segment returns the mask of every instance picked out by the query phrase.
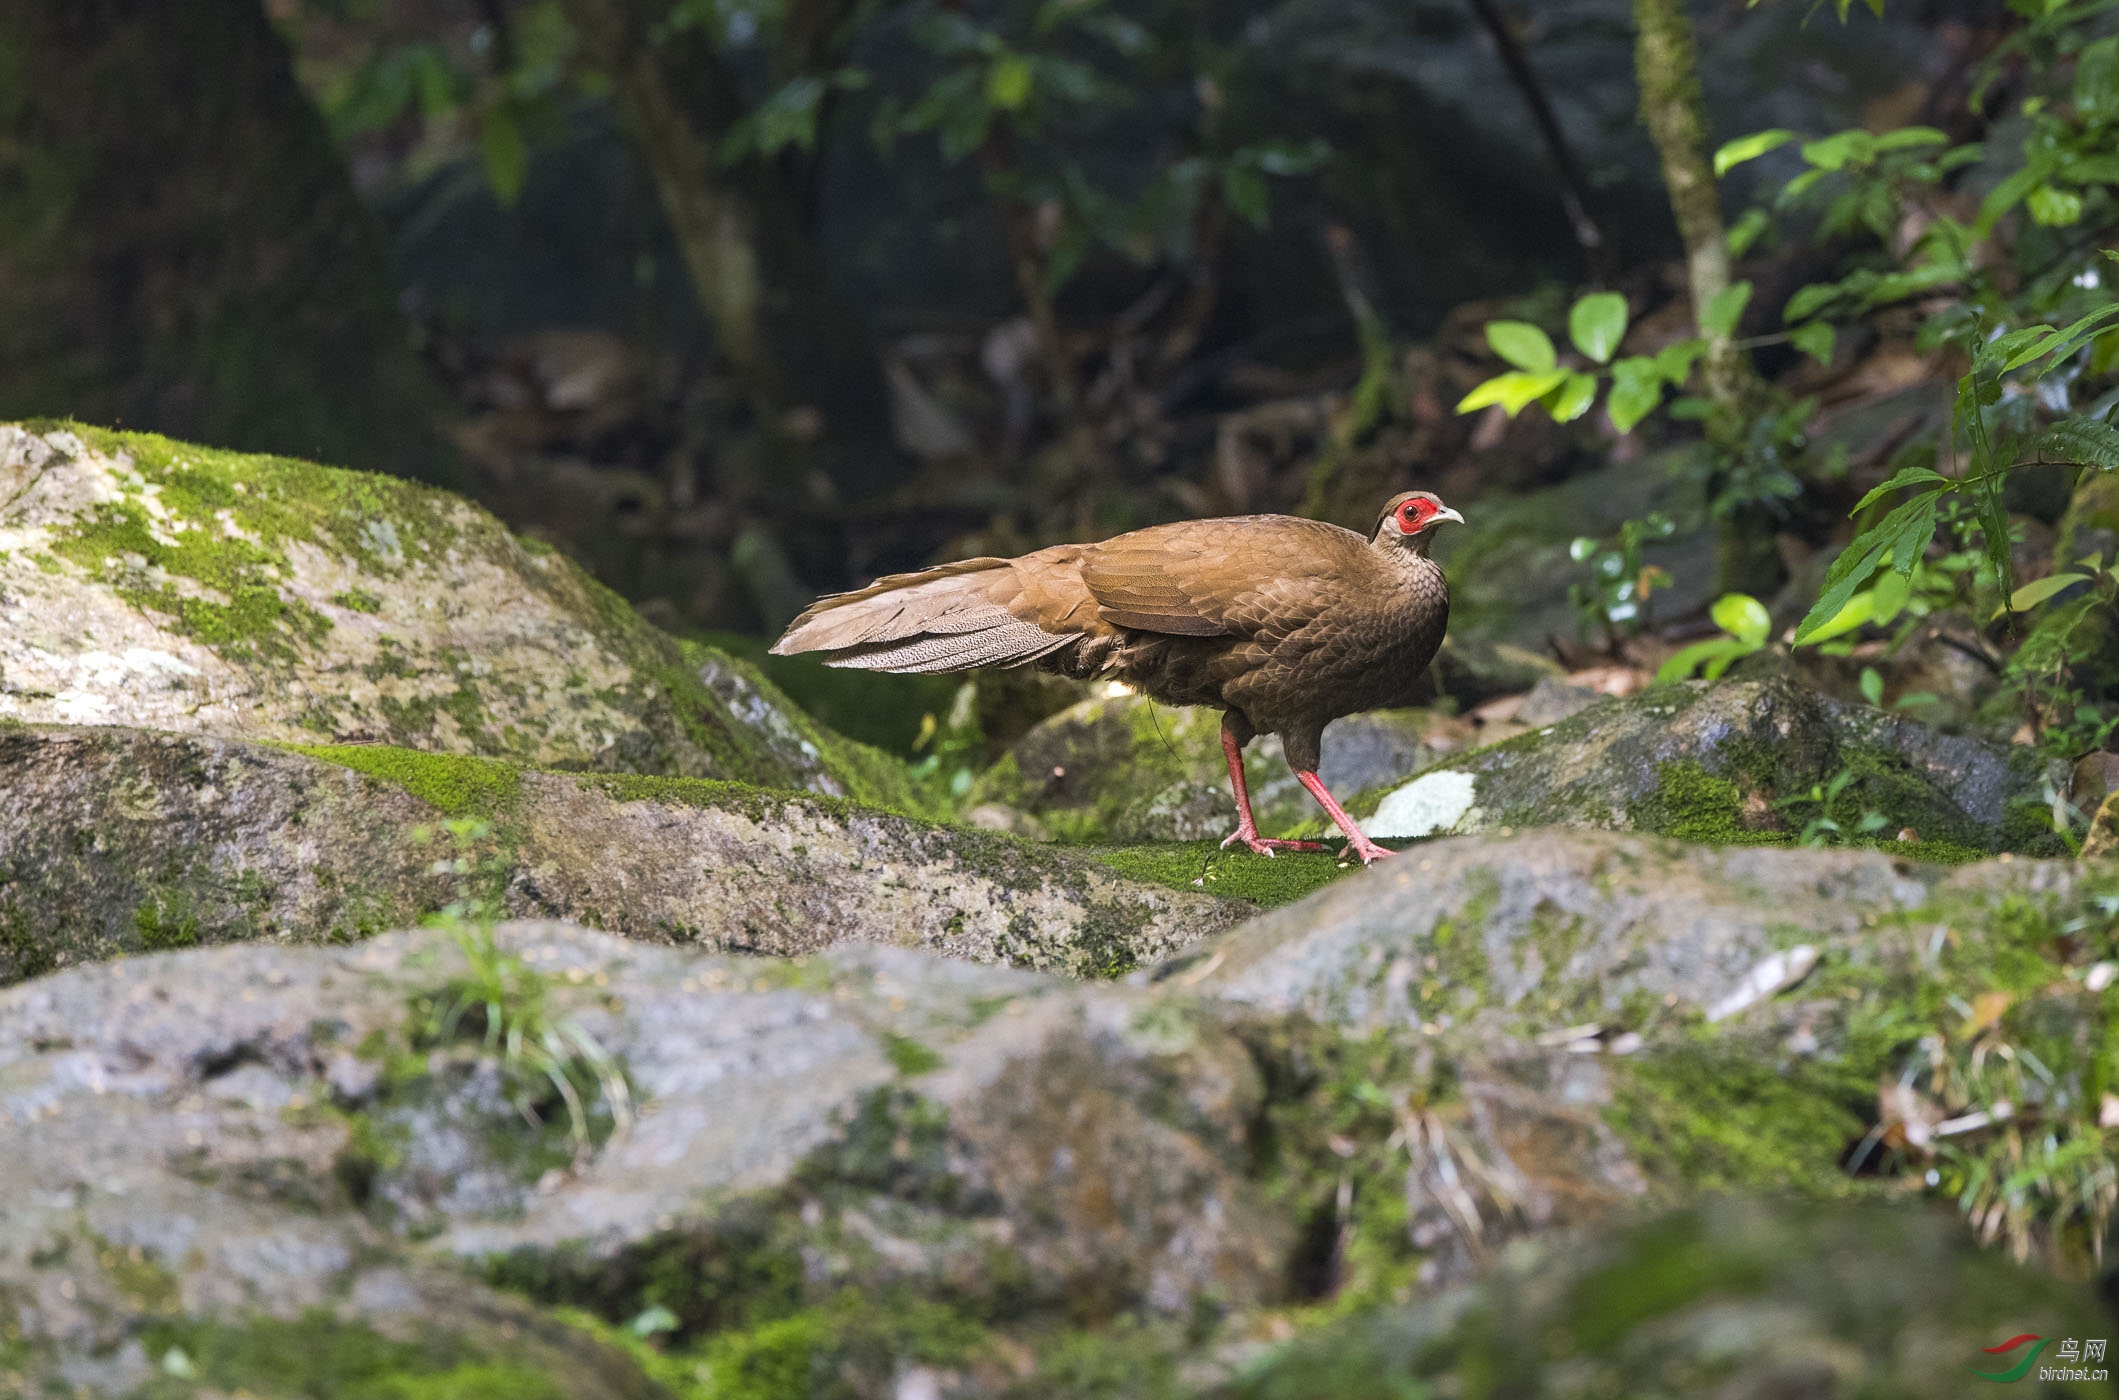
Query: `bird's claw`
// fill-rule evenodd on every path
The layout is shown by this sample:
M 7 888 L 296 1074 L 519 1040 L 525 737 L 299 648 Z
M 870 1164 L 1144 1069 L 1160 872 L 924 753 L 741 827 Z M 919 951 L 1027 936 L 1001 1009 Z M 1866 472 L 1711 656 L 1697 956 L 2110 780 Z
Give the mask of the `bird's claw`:
M 1348 845 L 1348 853 L 1359 857 L 1365 867 L 1378 859 L 1389 857 L 1397 853 L 1364 838 L 1358 841 L 1350 841 Z

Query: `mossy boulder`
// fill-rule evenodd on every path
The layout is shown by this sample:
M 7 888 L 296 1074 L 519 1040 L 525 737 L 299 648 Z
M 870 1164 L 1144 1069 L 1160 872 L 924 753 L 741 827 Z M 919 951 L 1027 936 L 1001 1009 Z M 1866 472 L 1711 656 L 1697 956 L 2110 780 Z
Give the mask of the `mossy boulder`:
M 912 808 L 920 801 L 896 761 L 837 737 L 807 718 L 742 661 L 665 636 L 551 548 L 510 535 L 492 516 L 453 495 L 403 480 L 72 425 L 0 426 L 0 717 L 40 723 L 103 724 L 294 743 L 377 743 L 559 767 L 744 781 Z
M 973 786 L 966 807 L 995 804 L 1029 814 L 1049 833 L 1069 841 L 1217 841 L 1235 828 L 1236 810 L 1220 742 L 1220 713 L 1207 708 L 1171 708 L 1130 693 L 1084 700 L 1036 725 Z M 1403 778 L 1433 761 L 1448 744 L 1441 719 L 1427 711 L 1407 710 L 1348 716 L 1326 728 L 1320 775 L 1337 792 L 1352 793 Z M 1293 778 L 1274 736 L 1263 736 L 1245 750 L 1246 775 L 1261 831 L 1282 835 L 1318 814 L 1315 803 Z
M 109 955 L 242 940 L 345 942 L 410 922 L 457 899 L 478 899 L 515 914 L 570 917 L 639 939 L 788 955 L 856 941 L 931 948 L 962 957 L 1103 975 L 1156 959 L 1236 923 L 1252 906 L 1199 891 L 1136 883 L 1088 856 L 945 827 L 837 799 L 710 780 L 536 770 L 500 760 L 364 745 L 299 748 L 116 728 L 0 727 L 0 916 L 0 982 Z
M 1388 1400 L 1452 1392 L 1476 1378 L 1480 1393 L 1542 1400 L 1678 1400 L 1696 1396 L 1901 1400 L 1969 1393 L 1966 1369 L 2005 1373 L 2028 1353 L 1987 1354 L 2010 1337 L 2105 1338 L 2113 1328 L 2092 1297 L 1979 1248 L 1966 1232 L 1934 1213 L 1908 1208 L 1851 1209 L 1768 1199 L 1723 1197 L 1581 1238 L 1523 1247 L 1480 1283 L 1410 1308 L 1387 1309 L 1326 1329 L 1223 1392 L 1237 1400 Z M 2038 1395 L 2108 1394 L 2108 1382 L 2038 1383 Z
M 1912 853 L 1948 858 L 2001 849 L 2052 854 L 2062 849 L 2051 825 L 2049 785 L 2066 777 L 2033 750 L 1938 732 L 1912 719 L 1819 694 L 1784 676 L 1739 681 L 1678 683 L 1599 703 L 1543 729 L 1429 768 L 1409 783 L 1352 805 L 1377 837 L 1407 837 L 1555 825 L 1638 830 L 1700 842 L 1904 841 Z

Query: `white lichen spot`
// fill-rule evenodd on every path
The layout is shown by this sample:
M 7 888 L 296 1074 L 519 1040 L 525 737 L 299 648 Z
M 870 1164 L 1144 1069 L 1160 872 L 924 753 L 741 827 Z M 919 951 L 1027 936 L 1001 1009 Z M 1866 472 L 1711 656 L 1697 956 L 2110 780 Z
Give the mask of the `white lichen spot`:
M 364 526 L 362 536 L 364 545 L 385 564 L 392 567 L 401 566 L 404 560 L 401 542 L 393 522 L 381 519 L 371 519 Z
M 1362 824 L 1367 835 L 1377 838 L 1414 838 L 1453 831 L 1472 809 L 1476 793 L 1476 776 L 1448 769 L 1426 773 L 1387 795 L 1372 818 Z

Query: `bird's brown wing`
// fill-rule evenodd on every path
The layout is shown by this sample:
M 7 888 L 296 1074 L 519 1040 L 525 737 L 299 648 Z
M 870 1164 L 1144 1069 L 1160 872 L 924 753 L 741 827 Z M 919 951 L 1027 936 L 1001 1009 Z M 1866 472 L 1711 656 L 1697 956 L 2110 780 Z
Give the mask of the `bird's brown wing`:
M 1369 549 L 1361 537 L 1334 525 L 1293 517 L 1264 515 L 1176 523 L 1132 532 L 1085 549 L 1079 568 L 1104 620 L 1117 626 L 1172 635 L 1271 641 L 1297 632 L 1347 598 L 1348 589 L 1356 586 Z

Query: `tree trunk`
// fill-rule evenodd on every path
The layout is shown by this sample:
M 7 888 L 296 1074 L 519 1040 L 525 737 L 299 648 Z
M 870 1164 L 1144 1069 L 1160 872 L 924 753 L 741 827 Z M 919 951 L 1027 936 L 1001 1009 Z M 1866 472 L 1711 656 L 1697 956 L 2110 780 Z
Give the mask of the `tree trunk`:
M 709 40 L 696 29 L 656 35 L 657 7 L 634 0 L 562 0 L 592 62 L 610 75 L 621 108 L 643 150 L 700 304 L 768 444 L 776 472 L 801 485 L 820 469 L 840 497 L 871 497 L 900 479 L 909 467 L 892 448 L 882 365 L 858 320 L 834 298 L 802 216 L 798 182 L 777 164 L 753 156 L 729 165 L 720 159 L 720 143 L 744 114 L 733 80 Z M 832 3 L 804 9 L 820 18 L 803 30 L 797 63 L 831 54 Z
M 455 459 L 434 430 L 444 402 L 418 358 L 381 256 L 323 122 L 294 79 L 290 56 L 256 0 L 9 0 L 0 7 L 0 269 L 0 418 L 62 415 L 434 480 L 454 481 Z
M 1696 320 L 1733 281 L 1717 186 L 1710 162 L 1693 31 L 1680 0 L 1632 0 L 1637 29 L 1635 59 L 1641 118 L 1651 134 L 1686 257 L 1687 278 Z M 1715 476 L 1725 478 L 1727 465 L 1740 464 L 1751 419 L 1768 406 L 1770 396 L 1732 335 L 1699 327 L 1709 347 L 1702 363 L 1703 386 L 1713 407 L 1707 425 L 1709 443 L 1726 467 Z M 1724 514 L 1719 521 L 1717 586 L 1730 591 L 1759 591 L 1773 586 L 1784 572 L 1773 543 L 1774 517 L 1761 505 L 1746 503 Z

